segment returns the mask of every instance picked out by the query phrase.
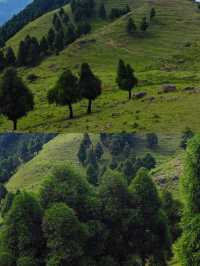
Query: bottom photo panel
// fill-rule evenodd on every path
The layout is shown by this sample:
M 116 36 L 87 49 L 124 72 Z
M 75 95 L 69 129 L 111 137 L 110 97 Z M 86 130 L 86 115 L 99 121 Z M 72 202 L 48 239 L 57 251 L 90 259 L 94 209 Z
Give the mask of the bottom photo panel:
M 200 135 L 194 134 L 192 130 L 186 129 L 181 135 L 164 135 L 153 133 L 144 134 L 128 133 L 109 134 L 105 133 L 95 134 L 19 134 L 9 133 L 0 135 L 0 266 L 168 266 L 200 266 Z

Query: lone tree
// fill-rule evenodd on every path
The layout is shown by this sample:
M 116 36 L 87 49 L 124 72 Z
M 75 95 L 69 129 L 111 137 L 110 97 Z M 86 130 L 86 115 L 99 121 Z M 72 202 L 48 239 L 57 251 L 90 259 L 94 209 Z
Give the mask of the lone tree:
M 123 90 L 128 91 L 129 95 L 129 100 L 131 100 L 132 96 L 131 92 L 134 87 L 137 86 L 138 82 L 138 81 L 134 74 L 134 70 L 132 68 L 129 64 L 125 65 L 124 61 L 122 60 L 119 61 L 117 77 L 116 81 L 120 89 Z
M 56 84 L 54 88 L 49 91 L 48 96 L 48 100 L 50 104 L 55 103 L 62 106 L 68 105 L 70 113 L 69 115 L 69 119 L 73 119 L 74 118 L 72 104 L 77 102 L 80 98 L 80 94 L 78 86 L 78 78 L 69 70 L 65 70 L 67 71 L 64 71 L 59 79 Z
M 153 20 L 156 15 L 156 11 L 155 8 L 152 8 L 150 12 L 150 20 Z
M 5 116 L 10 120 L 13 122 L 13 130 L 17 130 L 17 121 L 24 116 L 30 111 L 33 110 L 34 106 L 34 99 L 33 95 L 29 89 L 24 83 L 20 77 L 18 77 L 16 70 L 13 68 L 8 68 L 5 72 L 2 79 L 0 83 L 0 113 Z
M 140 27 L 141 31 L 144 32 L 146 31 L 149 26 L 149 22 L 148 24 L 147 19 L 145 16 L 142 20 Z
M 104 20 L 105 18 L 106 20 L 107 15 L 105 7 L 106 6 L 102 3 L 99 9 L 99 14 L 100 18 Z
M 6 61 L 7 65 L 12 66 L 14 66 L 16 62 L 16 59 L 15 54 L 12 48 L 10 47 L 8 47 L 6 53 Z
M 137 28 L 133 19 L 131 18 L 129 18 L 127 25 L 127 33 L 130 35 L 132 35 L 136 33 L 137 29 Z
M 87 113 L 90 114 L 91 114 L 92 110 L 92 101 L 94 101 L 97 97 L 101 95 L 102 88 L 101 87 L 101 82 L 93 73 L 88 63 L 83 63 L 81 67 L 81 71 L 79 83 L 79 87 L 81 92 L 81 96 L 84 98 L 88 99 L 88 104 Z

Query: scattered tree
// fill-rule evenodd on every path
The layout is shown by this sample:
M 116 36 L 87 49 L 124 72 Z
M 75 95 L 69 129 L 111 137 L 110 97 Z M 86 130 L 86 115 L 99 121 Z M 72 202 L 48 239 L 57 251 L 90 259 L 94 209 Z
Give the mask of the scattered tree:
M 28 88 L 24 83 L 20 77 L 18 77 L 16 70 L 12 68 L 8 68 L 5 72 L 2 79 L 0 83 L 0 113 L 5 116 L 10 120 L 13 122 L 13 130 L 17 130 L 17 120 L 25 116 L 29 111 L 33 110 L 34 104 L 33 96 L 29 89 Z
M 48 100 L 50 104 L 54 103 L 58 104 L 62 106 L 68 105 L 70 113 L 69 118 L 69 119 L 73 119 L 74 115 L 73 116 L 73 111 L 72 104 L 77 102 L 80 98 L 80 94 L 78 86 L 78 78 L 69 70 L 65 70 L 62 74 L 58 81 L 57 81 L 56 85 L 53 89 L 49 91 L 48 96 Z
M 137 86 L 138 82 L 138 81 L 134 74 L 134 70 L 132 68 L 128 63 L 126 66 L 123 60 L 120 60 L 118 66 L 117 77 L 116 81 L 120 89 L 123 90 L 128 91 L 129 95 L 129 100 L 131 100 L 132 96 L 131 92 L 134 87 Z
M 101 82 L 93 73 L 88 63 L 83 63 L 81 67 L 81 71 L 79 83 L 79 87 L 81 92 L 81 96 L 84 98 L 88 99 L 88 104 L 87 113 L 90 114 L 91 114 L 92 110 L 92 101 L 93 101 L 98 97 L 101 95 Z

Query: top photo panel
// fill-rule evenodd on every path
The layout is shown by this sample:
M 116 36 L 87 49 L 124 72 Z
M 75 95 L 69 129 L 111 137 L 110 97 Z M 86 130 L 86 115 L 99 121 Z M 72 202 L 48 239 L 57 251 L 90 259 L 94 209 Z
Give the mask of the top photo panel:
M 200 1 L 182 0 L 46 0 L 0 0 L 0 132 L 89 132 L 93 133 L 104 132 L 153 132 L 169 134 L 178 134 L 188 127 L 196 131 L 200 130 L 199 118 L 200 114 Z

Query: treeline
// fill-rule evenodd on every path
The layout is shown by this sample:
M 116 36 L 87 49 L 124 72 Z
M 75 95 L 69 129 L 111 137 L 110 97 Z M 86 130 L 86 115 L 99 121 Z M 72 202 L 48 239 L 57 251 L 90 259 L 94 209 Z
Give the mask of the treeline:
M 0 153 L 0 183 L 4 183 L 8 181 L 10 177 L 14 174 L 19 165 L 20 165 L 30 160 L 41 150 L 42 146 L 55 136 L 55 134 L 12 134 L 7 133 L 5 134 L 1 134 L 0 137 L 0 148 L 1 146 Z
M 6 23 L 0 28 L 0 47 L 3 47 L 6 41 L 25 26 L 28 22 L 32 21 L 37 18 L 49 11 L 53 10 L 62 6 L 68 3 L 70 1 L 66 0 L 53 0 L 55 1 L 49 0 L 35 0 L 30 4 L 22 11 L 17 15 L 16 15 L 10 20 Z
M 79 102 L 83 99 L 88 100 L 87 114 L 91 114 L 92 110 L 92 103 L 102 94 L 102 82 L 93 72 L 89 64 L 83 63 L 81 66 L 80 75 L 79 77 L 70 70 L 65 70 L 61 75 L 53 88 L 48 93 L 47 98 L 50 105 L 54 103 L 57 105 L 64 106 L 68 106 L 69 110 L 69 119 L 74 119 L 73 104 Z M 18 75 L 16 70 L 11 67 L 6 69 L 0 83 L 0 114 L 1 114 L 13 122 L 13 129 L 17 130 L 17 123 L 19 119 L 25 116 L 34 109 L 35 104 L 33 95 L 29 88 Z M 133 69 L 129 64 L 125 64 L 123 60 L 120 60 L 118 65 L 116 82 L 121 90 L 127 91 L 129 96 L 130 101 L 132 97 L 131 91 L 137 86 L 138 82 Z M 29 79 L 36 78 L 29 76 Z M 16 89 L 18 93 L 16 95 Z
M 99 185 L 95 187 L 89 184 L 84 176 L 69 167 L 64 166 L 56 168 L 52 177 L 45 181 L 38 196 L 26 192 L 8 193 L 1 204 L 1 213 L 3 220 L 0 237 L 0 260 L 2 265 L 11 266 L 37 266 L 58 266 L 62 265 L 81 266 L 118 266 L 125 265 L 130 266 L 135 265 L 139 266 L 150 265 L 166 265 L 171 256 L 172 234 L 177 225 L 176 212 L 173 217 L 169 214 L 175 210 L 178 204 L 167 191 L 161 197 L 146 170 L 141 169 L 129 185 L 125 177 L 121 173 L 109 170 L 103 176 Z
M 109 169 L 117 171 L 123 174 L 126 178 L 129 185 L 133 179 L 137 174 L 138 171 L 142 168 L 149 170 L 153 169 L 156 165 L 156 159 L 148 152 L 144 157 L 140 158 L 136 156 L 135 147 L 138 141 L 138 139 L 135 135 L 130 133 L 116 134 L 112 134 L 100 133 L 100 141 L 95 146 L 87 133 L 85 133 L 80 145 L 79 150 L 77 155 L 80 162 L 86 170 L 88 178 L 88 182 L 95 186 L 99 184 L 101 179 L 105 172 Z M 146 146 L 152 151 L 158 147 L 158 139 L 157 135 L 152 133 L 153 134 L 147 134 L 146 142 Z M 105 150 L 109 156 L 110 160 L 104 160 L 104 156 Z

